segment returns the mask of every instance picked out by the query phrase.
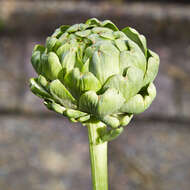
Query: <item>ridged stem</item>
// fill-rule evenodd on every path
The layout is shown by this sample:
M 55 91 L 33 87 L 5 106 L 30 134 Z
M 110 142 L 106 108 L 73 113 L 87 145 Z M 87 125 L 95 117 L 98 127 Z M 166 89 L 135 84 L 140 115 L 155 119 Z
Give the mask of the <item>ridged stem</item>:
M 93 190 L 108 190 L 108 178 L 107 159 L 107 142 L 101 143 L 98 142 L 98 140 L 100 136 L 100 130 L 105 129 L 105 126 L 102 126 L 100 122 L 92 122 L 94 123 L 90 123 L 86 126 L 88 127 L 89 145 L 90 156 L 91 164 L 91 172 L 92 180 Z

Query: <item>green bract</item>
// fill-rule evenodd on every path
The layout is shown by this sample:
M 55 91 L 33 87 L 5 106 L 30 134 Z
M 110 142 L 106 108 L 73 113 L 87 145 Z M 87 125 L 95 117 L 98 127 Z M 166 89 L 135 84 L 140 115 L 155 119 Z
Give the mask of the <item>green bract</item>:
M 107 130 L 102 131 L 101 140 L 106 141 L 113 139 L 123 131 L 122 127 L 127 125 L 130 121 L 133 115 L 140 113 L 147 109 L 152 102 L 156 95 L 156 90 L 153 81 L 158 72 L 159 60 L 158 55 L 147 48 L 145 37 L 139 33 L 134 29 L 127 27 L 120 31 L 111 21 L 107 20 L 102 22 L 94 18 L 92 18 L 83 23 L 70 26 L 62 26 L 56 30 L 51 36 L 47 38 L 45 46 L 40 45 L 36 45 L 33 51 L 31 61 L 34 68 L 38 74 L 38 77 L 30 79 L 30 86 L 33 93 L 44 99 L 44 103 L 48 108 L 66 116 L 72 121 L 76 122 L 79 121 L 84 125 L 95 118 L 107 126 Z

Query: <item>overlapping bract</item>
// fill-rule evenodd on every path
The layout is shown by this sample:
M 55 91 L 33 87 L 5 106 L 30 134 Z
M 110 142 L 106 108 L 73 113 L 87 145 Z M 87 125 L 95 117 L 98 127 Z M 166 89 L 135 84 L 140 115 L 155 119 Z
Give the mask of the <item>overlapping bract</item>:
M 83 23 L 70 26 L 62 26 L 56 30 L 51 36 L 47 38 L 45 47 L 40 45 L 36 45 L 33 51 L 31 62 L 39 77 L 30 79 L 30 86 L 33 93 L 44 99 L 44 103 L 48 108 L 66 116 L 72 121 L 78 121 L 84 124 L 93 117 L 112 128 L 103 134 L 102 139 L 107 140 L 114 138 L 122 132 L 124 126 L 128 124 L 132 118 L 133 114 L 137 114 L 142 112 L 149 107 L 156 95 L 156 90 L 153 81 L 157 75 L 159 63 L 159 59 L 158 55 L 147 48 L 145 36 L 141 35 L 135 30 L 129 27 L 124 28 L 121 32 L 111 21 L 107 20 L 102 22 L 94 18 L 92 18 Z

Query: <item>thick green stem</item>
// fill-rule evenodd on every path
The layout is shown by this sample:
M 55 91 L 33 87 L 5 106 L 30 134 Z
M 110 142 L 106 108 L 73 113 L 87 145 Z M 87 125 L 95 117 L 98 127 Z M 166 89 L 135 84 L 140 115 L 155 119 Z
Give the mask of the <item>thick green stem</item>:
M 99 123 L 101 122 L 95 122 L 87 125 L 88 129 L 89 143 L 90 156 L 91 162 L 91 170 L 92 178 L 93 190 L 108 190 L 108 179 L 107 160 L 107 142 L 102 143 L 98 142 L 98 140 L 100 136 L 100 130 L 104 130 L 105 126 L 103 126 Z

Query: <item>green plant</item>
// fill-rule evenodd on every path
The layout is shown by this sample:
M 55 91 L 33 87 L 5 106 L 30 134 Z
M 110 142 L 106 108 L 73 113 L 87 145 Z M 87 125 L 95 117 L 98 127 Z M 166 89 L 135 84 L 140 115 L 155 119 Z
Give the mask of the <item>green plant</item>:
M 50 109 L 67 117 L 73 122 L 80 122 L 88 128 L 91 161 L 93 186 L 94 190 L 104 190 L 108 189 L 107 180 L 107 142 L 114 139 L 122 133 L 123 129 L 130 121 L 134 114 L 140 113 L 149 107 L 156 95 L 156 90 L 153 81 L 157 75 L 159 64 L 159 59 L 158 55 L 147 48 L 145 37 L 139 33 L 134 29 L 127 27 L 120 31 L 111 21 L 107 20 L 102 22 L 95 18 L 92 18 L 83 23 L 70 26 L 66 25 L 56 29 L 52 36 L 48 37 L 45 46 L 37 45 L 34 48 L 31 60 L 32 64 L 39 77 L 30 79 L 30 87 L 32 92 L 38 96 L 44 99 L 44 104 Z

